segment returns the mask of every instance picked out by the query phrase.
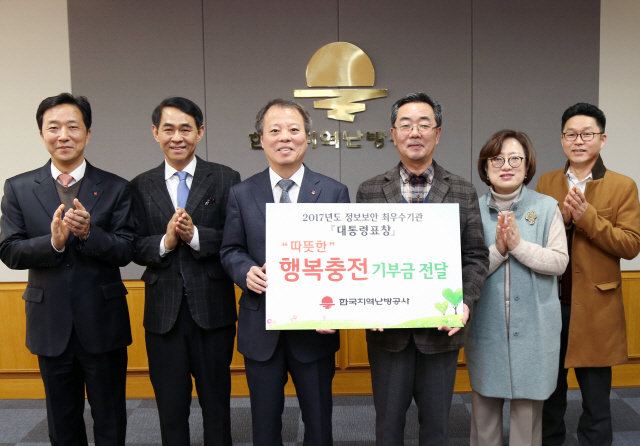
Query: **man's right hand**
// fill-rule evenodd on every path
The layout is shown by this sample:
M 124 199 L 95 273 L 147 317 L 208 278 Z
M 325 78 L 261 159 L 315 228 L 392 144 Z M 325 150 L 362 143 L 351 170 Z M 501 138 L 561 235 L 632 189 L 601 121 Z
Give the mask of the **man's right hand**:
M 172 219 L 168 222 L 164 242 L 165 249 L 169 251 L 175 249 L 180 239 L 179 235 L 177 233 L 175 228 L 177 219 L 179 218 L 179 213 L 177 212 L 173 214 Z
M 52 242 L 54 246 L 57 250 L 61 250 L 64 246 L 68 238 L 70 231 L 68 227 L 64 223 L 63 225 L 62 217 L 65 206 L 61 204 L 54 213 L 51 225 Z
M 247 275 L 247 288 L 255 293 L 260 294 L 266 291 L 267 284 L 266 267 L 266 263 L 260 268 L 257 266 L 252 266 Z

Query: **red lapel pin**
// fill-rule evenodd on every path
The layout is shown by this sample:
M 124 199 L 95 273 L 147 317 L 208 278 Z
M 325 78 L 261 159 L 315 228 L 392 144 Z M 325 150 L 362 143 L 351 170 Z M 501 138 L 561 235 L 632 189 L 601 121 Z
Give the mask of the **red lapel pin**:
M 315 190 L 310 193 L 313 195 L 315 195 L 316 191 L 315 193 Z

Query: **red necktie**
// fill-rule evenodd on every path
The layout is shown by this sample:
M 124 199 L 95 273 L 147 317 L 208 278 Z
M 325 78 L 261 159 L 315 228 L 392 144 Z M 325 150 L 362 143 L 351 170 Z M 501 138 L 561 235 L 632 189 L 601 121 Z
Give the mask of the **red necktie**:
M 64 187 L 68 187 L 69 183 L 73 180 L 73 177 L 71 175 L 62 173 L 58 177 L 58 178 Z

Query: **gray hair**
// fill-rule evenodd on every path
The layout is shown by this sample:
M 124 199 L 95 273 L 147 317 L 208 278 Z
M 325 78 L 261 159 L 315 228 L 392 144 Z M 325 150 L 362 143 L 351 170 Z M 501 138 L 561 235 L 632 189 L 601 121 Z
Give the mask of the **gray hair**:
M 422 92 L 408 94 L 394 103 L 391 110 L 391 126 L 394 127 L 397 119 L 398 109 L 402 106 L 408 103 L 420 102 L 429 104 L 433 109 L 436 123 L 439 128 L 442 124 L 442 106 L 434 99 L 432 99 L 427 93 Z
M 280 99 L 274 99 L 270 101 L 260 110 L 256 116 L 255 124 L 255 128 L 258 134 L 262 135 L 263 131 L 264 117 L 269 109 L 272 107 L 291 108 L 295 109 L 300 113 L 304 120 L 305 134 L 309 135 L 312 124 L 312 121 L 310 116 L 306 109 L 300 104 L 294 101 L 278 98 Z

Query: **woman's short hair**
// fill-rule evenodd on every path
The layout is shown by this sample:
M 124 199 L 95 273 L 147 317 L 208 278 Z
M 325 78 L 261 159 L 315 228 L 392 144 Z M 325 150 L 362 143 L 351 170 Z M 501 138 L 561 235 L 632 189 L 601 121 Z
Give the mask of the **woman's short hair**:
M 489 159 L 501 154 L 503 143 L 508 139 L 514 139 L 522 145 L 526 158 L 525 162 L 526 174 L 524 181 L 525 185 L 529 184 L 536 172 L 536 161 L 533 146 L 529 137 L 523 132 L 505 129 L 494 133 L 484 145 L 480 152 L 478 162 L 478 172 L 481 179 L 486 185 L 491 185 L 487 172 L 487 164 Z

